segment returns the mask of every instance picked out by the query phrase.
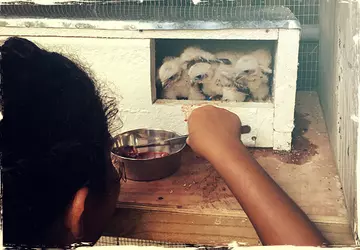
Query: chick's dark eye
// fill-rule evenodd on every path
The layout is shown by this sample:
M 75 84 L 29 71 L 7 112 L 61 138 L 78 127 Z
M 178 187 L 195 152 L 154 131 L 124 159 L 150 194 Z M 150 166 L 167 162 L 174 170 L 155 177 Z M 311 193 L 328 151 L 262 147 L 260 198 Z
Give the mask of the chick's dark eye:
M 202 80 L 204 77 L 204 75 L 197 75 L 195 78 L 195 80 Z
M 171 81 L 175 79 L 176 76 L 174 75 L 169 78 L 167 79 Z
M 244 73 L 249 73 L 250 71 L 249 70 L 245 70 Z

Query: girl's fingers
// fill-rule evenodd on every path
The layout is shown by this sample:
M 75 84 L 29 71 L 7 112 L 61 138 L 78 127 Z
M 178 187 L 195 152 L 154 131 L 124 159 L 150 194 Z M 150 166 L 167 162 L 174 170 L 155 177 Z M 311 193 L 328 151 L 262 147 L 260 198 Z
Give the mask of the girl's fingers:
M 250 133 L 251 129 L 251 127 L 247 125 L 243 125 L 245 126 L 241 126 L 241 134 L 245 134 Z

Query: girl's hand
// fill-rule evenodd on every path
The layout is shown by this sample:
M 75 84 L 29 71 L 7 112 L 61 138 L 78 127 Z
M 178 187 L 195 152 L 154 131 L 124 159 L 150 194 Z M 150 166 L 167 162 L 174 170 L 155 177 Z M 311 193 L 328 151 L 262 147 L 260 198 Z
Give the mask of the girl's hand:
M 196 109 L 191 113 L 188 119 L 188 124 L 189 136 L 187 142 L 194 152 L 200 155 L 210 161 L 215 159 L 215 157 L 223 157 L 231 152 L 234 146 L 241 144 L 240 138 L 241 136 L 241 122 L 238 116 L 231 112 L 224 109 L 215 107 L 210 105 L 208 105 Z

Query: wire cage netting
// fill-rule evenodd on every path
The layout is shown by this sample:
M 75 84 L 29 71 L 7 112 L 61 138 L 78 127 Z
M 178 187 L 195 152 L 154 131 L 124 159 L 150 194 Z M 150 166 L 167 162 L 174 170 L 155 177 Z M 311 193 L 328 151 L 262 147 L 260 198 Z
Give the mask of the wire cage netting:
M 213 19 L 228 19 L 232 17 L 241 18 L 245 16 L 256 18 L 262 18 L 261 10 L 253 11 L 251 7 L 265 7 L 284 6 L 290 8 L 302 24 L 318 24 L 318 10 L 319 0 L 110 0 L 81 0 L 77 1 L 63 0 L 27 0 L 23 1 L 13 0 L 0 0 L 2 7 L 0 10 L 2 15 L 13 16 L 43 16 L 56 18 L 61 17 L 74 18 L 119 19 L 152 19 L 156 18 L 161 19 L 174 18 L 174 14 L 179 13 L 179 18 L 194 18 L 200 20 Z M 242 6 L 241 17 L 235 14 L 238 10 Z M 245 11 L 243 7 L 249 7 Z M 280 16 L 277 18 L 285 18 Z
M 271 20 L 290 19 L 295 15 L 302 25 L 318 25 L 319 21 L 319 0 L 77 0 L 25 0 L 21 1 L 17 0 L 0 0 L 0 16 L 5 18 L 22 17 L 80 19 L 103 20 L 154 20 L 163 21 L 165 20 L 181 22 L 187 20 L 230 21 L 248 20 L 253 21 L 265 19 Z M 297 86 L 298 90 L 305 90 L 309 91 L 316 90 L 318 79 L 318 42 L 308 42 L 302 41 L 300 45 L 299 60 L 298 81 Z M 289 8 L 293 12 L 288 15 L 284 12 L 276 12 L 278 6 L 284 6 Z

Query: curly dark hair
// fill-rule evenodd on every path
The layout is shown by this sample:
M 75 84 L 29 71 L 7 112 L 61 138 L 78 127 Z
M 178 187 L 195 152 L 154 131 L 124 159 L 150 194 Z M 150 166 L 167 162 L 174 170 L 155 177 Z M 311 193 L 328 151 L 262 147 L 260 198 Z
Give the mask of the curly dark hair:
M 103 192 L 105 187 L 105 180 L 107 155 L 111 140 L 109 129 L 117 112 L 115 99 L 101 93 L 92 77 L 79 65 L 59 53 L 49 52 L 40 48 L 32 42 L 23 38 L 11 37 L 0 48 L 0 72 L 1 76 L 0 89 L 3 118 L 0 124 L 0 148 L 2 152 L 2 168 L 4 217 L 3 221 L 4 231 L 4 243 L 20 242 L 25 243 L 37 243 L 45 234 L 47 229 L 54 220 L 65 213 L 66 208 L 72 199 L 77 190 L 86 185 L 94 192 Z

